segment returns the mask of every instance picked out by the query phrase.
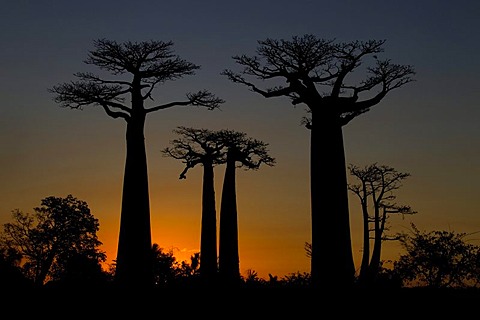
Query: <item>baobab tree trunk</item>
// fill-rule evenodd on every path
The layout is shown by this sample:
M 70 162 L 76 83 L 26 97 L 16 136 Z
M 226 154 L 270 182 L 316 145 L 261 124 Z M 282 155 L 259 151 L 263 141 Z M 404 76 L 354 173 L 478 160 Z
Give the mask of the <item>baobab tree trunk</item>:
M 238 244 L 238 231 L 236 193 L 235 160 L 227 159 L 226 167 L 222 192 L 220 218 L 219 254 L 219 275 L 221 283 L 229 286 L 238 284 L 240 279 Z
M 350 287 L 353 283 L 355 270 L 351 245 L 350 224 L 349 217 L 347 179 L 342 127 L 335 115 L 319 114 L 317 118 L 312 110 L 311 145 L 311 204 L 312 238 L 311 274 L 313 287 L 327 290 Z
M 123 287 L 149 287 L 153 285 L 153 267 L 151 235 L 148 179 L 144 132 L 145 113 L 136 114 L 127 121 L 126 140 L 126 157 L 123 190 L 119 239 L 116 265 L 116 282 Z
M 202 205 L 201 241 L 200 254 L 200 273 L 203 283 L 208 285 L 215 283 L 217 274 L 217 258 L 216 213 L 215 202 L 214 179 L 214 172 L 212 163 L 205 162 L 203 165 L 204 169 L 203 180 Z
M 368 286 L 369 261 L 370 257 L 370 240 L 369 223 L 369 219 L 367 206 L 366 201 L 367 201 L 366 197 L 362 201 L 363 228 L 363 251 L 360 270 L 359 276 L 358 280 L 360 285 L 364 286 Z M 366 191 L 363 191 L 363 194 L 366 194 Z

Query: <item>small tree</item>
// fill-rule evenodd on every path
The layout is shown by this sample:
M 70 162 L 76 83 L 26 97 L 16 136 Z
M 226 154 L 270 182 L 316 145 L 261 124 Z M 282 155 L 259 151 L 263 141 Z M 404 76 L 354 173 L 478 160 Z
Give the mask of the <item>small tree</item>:
M 412 227 L 411 234 L 403 233 L 399 234 L 400 243 L 406 251 L 398 260 L 394 262 L 394 271 L 403 281 L 403 286 L 419 286 L 431 288 L 444 288 L 479 287 L 479 281 L 478 270 L 480 270 L 480 247 L 469 243 L 467 237 L 470 234 L 447 231 L 440 231 L 422 232 L 412 223 Z
M 4 247 L 5 243 L 2 238 L 0 241 L 0 287 L 3 289 L 14 289 L 31 288 L 33 284 L 31 280 L 25 277 L 23 273 L 21 268 L 21 264 L 22 256 L 13 248 L 8 248 Z
M 190 287 L 195 284 L 195 280 L 199 274 L 199 259 L 200 253 L 196 253 L 190 257 L 190 263 L 186 261 L 179 262 L 174 255 L 173 249 L 166 251 L 157 244 L 155 243 L 152 247 L 154 266 L 154 271 L 155 287 L 162 288 L 173 288 L 188 284 Z
M 69 195 L 65 198 L 51 196 L 41 200 L 41 206 L 34 208 L 35 214 L 24 213 L 17 209 L 12 212 L 14 222 L 4 224 L 4 230 L 2 236 L 3 247 L 18 253 L 22 258 L 22 270 L 27 277 L 33 280 L 36 286 L 43 286 L 48 280 L 61 280 L 68 274 L 73 275 L 73 260 L 82 257 L 84 261 L 93 262 L 98 268 L 106 259 L 106 254 L 98 249 L 102 244 L 98 239 L 96 233 L 99 229 L 98 219 L 94 218 L 89 209 L 87 203 Z
M 166 252 L 158 244 L 154 243 L 152 246 L 153 259 L 154 271 L 154 283 L 155 287 L 165 287 L 172 286 L 178 276 L 177 273 L 176 266 L 177 262 L 172 249 Z
M 388 230 L 387 221 L 390 215 L 395 214 L 409 215 L 417 213 L 408 206 L 399 205 L 394 202 L 396 198 L 394 191 L 398 189 L 402 186 L 402 181 L 406 179 L 411 174 L 399 172 L 391 167 L 375 163 L 362 168 L 349 164 L 350 175 L 357 179 L 360 182 L 356 184 L 349 184 L 348 189 L 358 197 L 361 205 L 363 220 L 363 253 L 359 278 L 360 285 L 373 285 L 381 266 L 381 256 L 382 242 L 389 240 L 398 240 L 398 237 L 386 234 Z M 373 240 L 373 250 L 370 257 L 370 240 Z
M 151 252 L 150 210 L 147 163 L 144 133 L 145 120 L 148 114 L 176 106 L 197 106 L 215 109 L 224 101 L 205 90 L 186 94 L 185 100 L 162 103 L 147 106 L 147 101 L 154 101 L 153 92 L 157 85 L 176 80 L 188 75 L 193 75 L 200 67 L 182 59 L 173 53 L 173 42 L 154 41 L 118 43 L 110 40 L 100 39 L 94 42 L 95 50 L 90 51 L 85 64 L 95 65 L 117 77 L 113 79 L 107 79 L 88 72 L 76 73 L 77 81 L 58 85 L 49 90 L 55 95 L 55 101 L 63 107 L 79 110 L 88 105 L 102 108 L 108 116 L 114 119 L 123 119 L 126 124 L 126 155 L 117 259 L 116 281 L 123 286 L 148 287 L 153 285 L 153 270 Z

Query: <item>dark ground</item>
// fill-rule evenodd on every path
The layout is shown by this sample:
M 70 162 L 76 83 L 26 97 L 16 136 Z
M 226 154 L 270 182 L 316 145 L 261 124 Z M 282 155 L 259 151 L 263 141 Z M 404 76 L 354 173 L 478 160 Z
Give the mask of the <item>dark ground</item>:
M 64 319 L 100 318 L 109 319 L 130 317 L 134 319 L 155 318 L 193 318 L 235 319 L 248 317 L 248 319 L 304 319 L 308 318 L 323 319 L 343 319 L 343 316 L 354 316 L 359 318 L 384 319 L 461 319 L 466 317 L 476 319 L 480 317 L 480 289 L 397 289 L 369 291 L 365 290 L 358 290 L 331 292 L 317 292 L 305 289 L 270 288 L 226 290 L 180 290 L 122 291 L 109 288 L 98 290 L 79 290 L 44 289 L 25 292 L 9 292 L 2 301 L 3 312 L 12 307 L 19 316 L 58 316 Z

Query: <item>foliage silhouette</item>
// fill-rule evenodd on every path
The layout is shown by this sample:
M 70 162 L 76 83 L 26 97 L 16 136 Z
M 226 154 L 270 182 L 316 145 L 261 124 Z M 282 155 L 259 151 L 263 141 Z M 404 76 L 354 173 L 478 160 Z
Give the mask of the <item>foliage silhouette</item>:
M 15 249 L 11 248 L 6 248 L 3 239 L 0 242 L 0 287 L 7 290 L 32 289 L 34 284 L 31 280 L 25 277 L 22 271 L 21 266 L 21 255 Z
M 48 282 L 75 281 L 85 282 L 98 280 L 103 275 L 101 265 L 106 259 L 105 253 L 98 248 L 102 245 L 96 234 L 99 229 L 98 220 L 91 213 L 86 202 L 69 195 L 64 198 L 52 196 L 42 199 L 40 207 L 34 208 L 34 214 L 24 213 L 17 209 L 12 212 L 13 222 L 4 224 L 4 228 L 1 237 L 2 248 L 21 265 L 21 270 L 25 277 L 32 280 L 36 287 L 41 287 Z
M 84 63 L 95 66 L 117 77 L 112 81 L 88 72 L 76 73 L 77 81 L 61 84 L 48 90 L 55 95 L 54 100 L 62 106 L 78 110 L 88 105 L 101 107 L 109 117 L 126 120 L 126 155 L 117 258 L 116 282 L 125 287 L 151 287 L 153 283 L 153 273 L 151 257 L 151 239 L 148 176 L 144 132 L 145 121 L 148 114 L 176 106 L 197 106 L 215 110 L 224 101 L 205 90 L 186 94 L 186 99 L 182 101 L 174 101 L 147 107 L 145 102 L 153 99 L 153 91 L 157 85 L 176 80 L 188 75 L 194 75 L 199 66 L 184 60 L 173 53 L 173 42 L 154 41 L 118 43 L 107 39 L 94 40 L 94 50 L 90 51 Z M 130 105 L 123 103 L 130 100 Z
M 468 242 L 467 233 L 458 233 L 451 231 L 438 231 L 422 232 L 412 223 L 412 228 L 411 233 L 400 233 L 399 236 L 402 247 L 406 250 L 406 254 L 401 255 L 398 260 L 394 262 L 394 271 L 403 282 L 403 286 L 412 286 L 432 288 L 436 289 L 453 288 L 464 288 L 469 287 L 480 288 L 480 246 L 474 245 Z
M 380 270 L 381 266 L 381 251 L 383 241 L 394 240 L 398 240 L 398 236 L 390 236 L 385 233 L 388 231 L 387 220 L 392 214 L 411 215 L 417 213 L 409 206 L 396 204 L 394 191 L 402 187 L 402 182 L 411 174 L 399 172 L 393 168 L 385 165 L 380 165 L 374 163 L 363 168 L 350 164 L 348 167 L 350 175 L 357 180 L 358 184 L 348 184 L 348 189 L 357 196 L 360 201 L 362 211 L 363 223 L 363 252 L 359 277 L 360 285 L 373 286 Z M 370 251 L 370 240 L 373 240 L 373 252 Z
M 192 255 L 190 259 L 190 263 L 186 262 L 187 261 L 178 262 L 174 255 L 173 249 L 166 251 L 157 244 L 154 243 L 152 247 L 154 266 L 154 270 L 155 288 L 174 288 L 191 286 L 192 287 L 196 286 L 199 275 L 199 253 Z
M 258 42 L 256 56 L 238 55 L 233 57 L 234 61 L 243 68 L 239 73 L 228 69 L 221 72 L 233 82 L 244 85 L 254 92 L 266 98 L 279 97 L 288 97 L 293 105 L 306 104 L 308 116 L 303 119 L 304 126 L 310 130 L 311 140 L 310 160 L 312 247 L 311 269 L 312 283 L 315 287 L 349 287 L 353 284 L 355 270 L 351 242 L 348 202 L 347 178 L 342 127 L 358 116 L 381 102 L 389 92 L 413 81 L 414 70 L 411 66 L 394 64 L 389 59 L 381 60 L 376 56 L 383 51 L 384 40 L 355 41 L 338 43 L 333 40 L 320 39 L 313 35 L 307 34 L 301 37 L 295 35 L 289 40 L 266 39 Z M 364 64 L 364 60 L 370 56 L 374 62 L 362 70 L 367 74 L 363 81 L 355 82 L 355 77 L 350 81 L 348 76 Z M 274 83 L 272 87 L 263 89 L 245 77 L 251 77 L 260 84 L 270 81 Z M 285 85 L 278 85 L 283 80 Z M 364 100 L 359 100 L 361 94 Z

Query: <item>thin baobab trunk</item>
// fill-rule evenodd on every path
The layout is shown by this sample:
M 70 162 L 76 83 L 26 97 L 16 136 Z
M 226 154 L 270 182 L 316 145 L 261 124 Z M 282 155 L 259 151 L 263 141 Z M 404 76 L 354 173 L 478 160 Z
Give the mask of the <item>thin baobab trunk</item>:
M 235 285 L 240 279 L 238 245 L 238 222 L 236 196 L 236 177 L 235 170 L 236 160 L 231 157 L 227 156 L 227 161 L 223 185 L 221 201 L 220 222 L 219 266 L 219 275 L 221 283 L 227 285 Z
M 216 225 L 216 216 L 214 182 L 214 171 L 212 162 L 205 161 L 203 164 L 204 170 L 203 181 L 202 204 L 201 243 L 200 254 L 200 272 L 202 279 L 207 284 L 211 284 L 211 282 L 215 282 L 217 273 L 217 248 Z
M 228 130 L 223 130 L 219 135 L 227 147 L 226 160 L 226 165 L 221 203 L 220 222 L 219 276 L 222 285 L 230 286 L 235 286 L 240 284 L 242 279 L 240 274 L 239 261 L 238 234 L 238 218 L 236 198 L 236 174 L 237 162 L 242 167 L 248 170 L 257 170 L 261 164 L 272 166 L 275 164 L 275 159 L 268 155 L 267 144 L 257 139 L 248 138 L 245 133 Z

